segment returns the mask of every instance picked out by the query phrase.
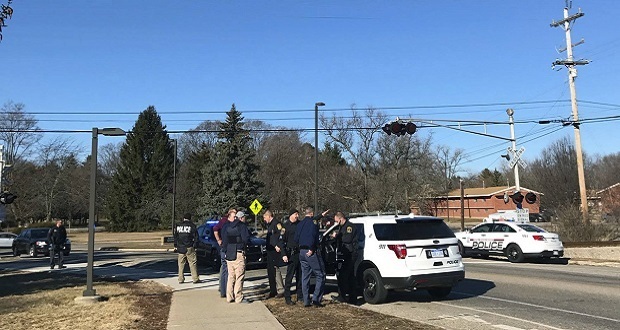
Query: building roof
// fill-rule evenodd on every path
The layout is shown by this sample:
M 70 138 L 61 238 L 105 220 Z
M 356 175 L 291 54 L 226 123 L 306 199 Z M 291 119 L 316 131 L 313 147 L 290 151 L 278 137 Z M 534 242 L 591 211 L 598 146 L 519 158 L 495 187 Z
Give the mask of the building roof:
M 495 186 L 497 187 L 474 188 L 464 188 L 464 197 L 488 197 L 513 191 L 516 189 L 516 186 L 506 187 L 508 186 Z M 460 198 L 460 189 L 456 189 L 449 192 L 448 198 Z M 523 191 L 532 192 L 540 195 L 544 195 L 542 193 L 529 189 L 520 186 L 520 190 Z

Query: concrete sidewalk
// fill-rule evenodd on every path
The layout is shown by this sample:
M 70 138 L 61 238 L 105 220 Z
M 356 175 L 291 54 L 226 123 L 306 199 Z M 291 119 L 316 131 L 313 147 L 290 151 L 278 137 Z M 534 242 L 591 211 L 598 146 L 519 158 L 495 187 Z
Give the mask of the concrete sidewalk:
M 270 312 L 261 300 L 257 300 L 257 295 L 256 291 L 261 284 L 245 280 L 244 287 L 244 294 L 251 303 L 245 304 L 228 303 L 225 298 L 221 298 L 218 290 L 219 286 L 217 274 L 208 276 L 201 275 L 202 283 L 196 284 L 191 283 L 191 276 L 187 274 L 185 283 L 179 284 L 176 276 L 156 279 L 152 279 L 173 288 L 173 293 L 169 316 L 167 329 L 173 330 L 180 329 L 186 330 L 201 329 L 217 329 L 254 330 L 258 329 L 273 330 L 281 330 L 285 329 Z

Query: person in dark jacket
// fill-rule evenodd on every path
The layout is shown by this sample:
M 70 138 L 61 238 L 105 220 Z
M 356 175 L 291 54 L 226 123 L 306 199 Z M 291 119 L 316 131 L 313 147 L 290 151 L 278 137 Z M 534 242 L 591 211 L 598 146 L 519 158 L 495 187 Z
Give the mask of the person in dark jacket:
M 324 265 L 322 259 L 318 254 L 319 242 L 319 229 L 318 220 L 326 214 L 328 210 L 318 217 L 314 218 L 314 211 L 312 207 L 307 207 L 305 212 L 306 216 L 297 227 L 294 239 L 299 246 L 300 252 L 299 256 L 302 273 L 302 289 L 305 308 L 313 305 L 316 307 L 323 307 L 322 298 L 324 292 L 325 274 Z M 310 279 L 313 273 L 316 281 L 314 293 L 311 300 L 309 295 Z
M 66 241 L 67 237 L 66 229 L 62 224 L 62 220 L 57 220 L 55 226 L 51 227 L 48 233 L 47 239 L 50 245 L 50 269 L 54 269 L 56 256 L 57 256 L 59 269 L 64 268 L 63 261 L 63 253 L 64 245 Z
M 274 219 L 273 214 L 270 210 L 266 210 L 263 217 L 267 226 L 266 244 L 267 258 L 267 273 L 270 290 L 269 297 L 283 297 L 284 289 L 280 268 L 287 264 L 283 261 L 283 256 L 286 256 L 286 252 L 282 238 L 282 233 L 284 233 L 284 228 L 278 219 Z
M 338 287 L 339 296 L 335 297 L 337 301 L 355 303 L 357 300 L 357 296 L 355 290 L 355 284 L 354 269 L 355 263 L 358 257 L 358 247 L 359 241 L 357 228 L 348 220 L 342 212 L 336 212 L 334 219 L 339 225 L 339 230 L 336 236 L 337 245 L 342 257 L 342 263 L 337 273 Z
M 289 218 L 284 230 L 283 239 L 286 249 L 286 254 L 282 257 L 287 263 L 287 267 L 284 288 L 284 295 L 286 304 L 291 305 L 296 304 L 291 298 L 291 290 L 293 277 L 295 277 L 296 287 L 297 301 L 303 301 L 302 288 L 300 279 L 301 275 L 301 268 L 299 258 L 299 247 L 294 239 L 299 221 L 299 213 L 295 208 L 289 212 Z
M 223 243 L 223 240 L 221 235 L 221 231 L 224 225 L 230 221 L 234 220 L 237 212 L 235 208 L 230 208 L 225 216 L 223 216 L 217 224 L 213 228 L 213 233 L 215 238 L 217 242 L 218 251 L 220 255 L 220 262 L 219 285 L 220 298 L 226 298 L 227 283 L 228 275 L 228 269 L 227 262 L 225 256 L 225 251 L 222 247 Z
M 226 294 L 226 298 L 228 302 L 247 303 L 244 299 L 243 290 L 243 284 L 245 276 L 245 266 L 246 262 L 245 251 L 249 238 L 249 230 L 246 224 L 239 219 L 245 216 L 244 212 L 239 211 L 234 218 L 224 225 L 221 231 L 221 236 L 223 241 L 222 248 L 225 252 L 225 258 L 227 262 L 228 274 Z
M 196 226 L 191 220 L 191 214 L 185 213 L 183 221 L 179 224 L 175 225 L 174 232 L 174 245 L 178 255 L 178 283 L 184 283 L 185 279 L 184 274 L 185 263 L 188 262 L 192 278 L 194 284 L 200 283 L 197 267 L 196 251 L 195 249 L 198 242 L 198 235 Z

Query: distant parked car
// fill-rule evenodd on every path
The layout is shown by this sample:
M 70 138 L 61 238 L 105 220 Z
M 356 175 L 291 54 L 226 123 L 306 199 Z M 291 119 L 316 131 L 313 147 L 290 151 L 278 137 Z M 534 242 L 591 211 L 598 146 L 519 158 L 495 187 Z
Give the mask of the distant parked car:
M 197 258 L 200 263 L 204 263 L 218 269 L 220 265 L 220 255 L 217 251 L 217 243 L 213 235 L 213 227 L 217 224 L 218 220 L 210 220 L 199 226 L 197 228 L 199 239 L 198 245 L 196 249 Z M 246 264 L 250 266 L 257 266 L 262 267 L 266 266 L 267 257 L 266 248 L 266 239 L 258 237 L 254 234 L 252 234 L 246 250 Z
M 0 248 L 11 248 L 14 238 L 18 236 L 17 235 L 13 233 L 7 232 L 0 232 Z
M 49 256 L 49 252 L 50 245 L 47 239 L 49 228 L 31 228 L 23 231 L 13 240 L 12 247 L 13 255 L 18 256 L 22 254 L 27 254 L 32 257 L 37 257 L 41 255 Z M 66 239 L 63 249 L 63 253 L 66 257 L 70 254 L 71 248 L 71 240 Z
M 538 213 L 529 213 L 529 221 L 532 222 L 544 222 L 548 221 L 542 214 Z

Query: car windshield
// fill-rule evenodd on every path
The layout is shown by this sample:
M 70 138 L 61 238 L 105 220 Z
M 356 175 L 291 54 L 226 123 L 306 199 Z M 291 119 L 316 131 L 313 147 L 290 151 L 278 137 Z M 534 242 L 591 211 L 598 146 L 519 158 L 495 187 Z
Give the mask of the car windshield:
M 31 233 L 31 237 L 36 239 L 41 238 L 46 238 L 47 236 L 48 230 L 46 229 L 41 229 L 37 230 L 32 230 Z
M 519 224 L 518 227 L 528 232 L 544 233 L 547 232 L 543 229 L 539 227 L 533 225 L 527 224 Z
M 442 220 L 415 220 L 411 221 L 400 221 L 396 223 L 378 224 L 374 224 L 373 227 L 376 236 L 378 240 L 412 240 L 438 238 L 451 238 L 455 237 L 453 232 Z

